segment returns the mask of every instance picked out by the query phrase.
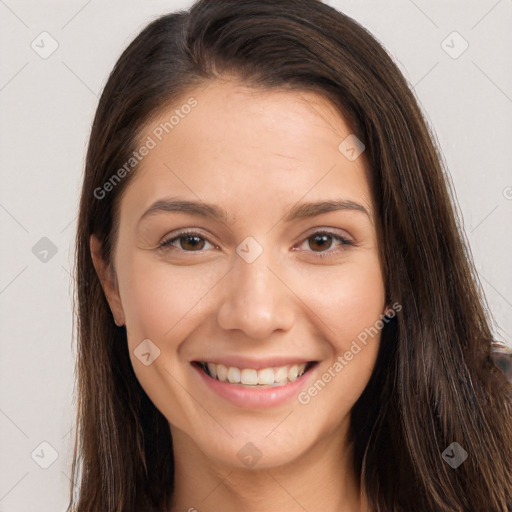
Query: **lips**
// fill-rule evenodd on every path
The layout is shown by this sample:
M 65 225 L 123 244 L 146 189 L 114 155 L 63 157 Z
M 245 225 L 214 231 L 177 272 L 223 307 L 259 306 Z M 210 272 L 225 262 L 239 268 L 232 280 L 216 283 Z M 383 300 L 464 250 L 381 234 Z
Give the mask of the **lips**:
M 290 364 L 259 369 L 253 368 L 241 368 L 234 366 L 227 366 L 221 363 L 205 362 L 196 362 L 197 365 L 209 376 L 221 382 L 251 386 L 282 386 L 295 381 L 303 375 L 315 362 L 311 362 L 298 364 Z
M 190 362 L 191 366 L 209 391 L 238 407 L 256 409 L 275 407 L 293 399 L 312 378 L 313 372 L 320 361 L 308 361 L 296 358 L 268 358 L 264 360 L 249 359 L 240 355 L 218 360 L 201 361 L 197 360 Z

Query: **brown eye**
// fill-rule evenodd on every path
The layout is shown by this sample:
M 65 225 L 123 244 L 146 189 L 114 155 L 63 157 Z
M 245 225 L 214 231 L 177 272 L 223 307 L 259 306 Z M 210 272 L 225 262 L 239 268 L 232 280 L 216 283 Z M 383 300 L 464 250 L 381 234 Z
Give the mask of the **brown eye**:
M 185 252 L 201 252 L 205 248 L 205 244 L 209 244 L 213 246 L 206 238 L 195 232 L 182 232 L 177 235 L 162 241 L 159 245 L 160 248 L 176 249 Z
M 328 249 L 332 246 L 332 240 L 333 236 L 329 234 L 325 233 L 318 233 L 308 238 L 309 243 L 309 247 L 315 251 L 319 250 L 320 251 Z
M 304 249 L 307 252 L 317 253 L 314 255 L 321 258 L 326 258 L 335 256 L 346 249 L 350 246 L 356 246 L 355 242 L 352 241 L 336 233 L 320 231 L 310 236 L 303 241 L 301 245 L 307 242 L 308 248 Z M 337 242 L 338 247 L 331 248 L 334 242 Z
M 177 239 L 181 241 L 180 248 L 186 250 L 194 250 L 199 249 L 199 250 L 203 248 L 205 242 L 203 238 L 196 235 L 183 235 L 177 238 Z

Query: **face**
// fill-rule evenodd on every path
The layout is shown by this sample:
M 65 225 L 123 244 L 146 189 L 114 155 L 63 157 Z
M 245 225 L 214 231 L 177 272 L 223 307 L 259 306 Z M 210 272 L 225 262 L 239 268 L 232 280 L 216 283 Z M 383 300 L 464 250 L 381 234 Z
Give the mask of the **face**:
M 174 106 L 145 128 L 139 141 L 149 146 L 120 202 L 118 234 L 114 250 L 112 281 L 102 280 L 114 317 L 126 325 L 130 355 L 135 373 L 148 396 L 168 420 L 174 438 L 184 440 L 206 458 L 231 466 L 245 467 L 258 458 L 258 468 L 287 464 L 334 436 L 341 440 L 349 424 L 350 410 L 366 386 L 375 363 L 381 333 L 362 341 L 365 330 L 378 324 L 385 311 L 385 293 L 377 243 L 376 221 L 363 152 L 357 159 L 341 143 L 352 131 L 326 99 L 308 92 L 257 91 L 230 80 L 215 82 L 204 90 L 194 91 L 182 101 L 194 108 Z M 99 269 L 96 241 L 91 246 Z M 168 124 L 177 107 L 181 114 Z

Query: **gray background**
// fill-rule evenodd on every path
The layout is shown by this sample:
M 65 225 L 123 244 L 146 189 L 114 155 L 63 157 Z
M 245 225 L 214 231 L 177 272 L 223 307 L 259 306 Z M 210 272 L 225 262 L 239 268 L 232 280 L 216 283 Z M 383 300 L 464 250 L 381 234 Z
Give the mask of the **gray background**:
M 141 28 L 157 16 L 191 5 L 191 1 L 54 1 L 0 0 L 1 61 L 0 66 L 0 173 L 0 223 L 2 246 L 0 265 L 1 350 L 0 365 L 0 512 L 62 512 L 66 507 L 74 429 L 72 317 L 71 292 L 72 247 L 85 148 L 99 94 L 116 59 Z M 358 20 L 385 45 L 407 78 L 438 138 L 455 190 L 466 232 L 488 302 L 496 320 L 496 337 L 512 346 L 512 163 L 512 0 L 445 1 L 408 0 L 332 1 L 326 2 Z M 59 46 L 53 54 L 46 56 L 56 42 Z

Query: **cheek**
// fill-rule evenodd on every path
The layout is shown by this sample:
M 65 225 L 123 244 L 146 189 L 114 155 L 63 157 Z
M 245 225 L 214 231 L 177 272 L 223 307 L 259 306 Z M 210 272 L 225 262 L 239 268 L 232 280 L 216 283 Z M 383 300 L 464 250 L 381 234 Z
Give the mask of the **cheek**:
M 193 319 L 201 314 L 208 292 L 213 289 L 222 276 L 222 272 L 208 272 L 202 265 L 180 266 L 168 265 L 161 261 L 152 262 L 142 255 L 127 262 L 119 270 L 120 292 L 131 344 L 140 339 L 150 338 L 167 345 L 174 339 L 181 339 L 187 335 L 185 331 Z
M 339 347 L 339 351 L 346 350 L 353 340 L 360 339 L 362 334 L 366 332 L 380 320 L 385 307 L 385 292 L 380 271 L 372 267 L 363 272 L 355 272 L 346 279 L 340 300 L 343 309 L 339 311 L 336 320 L 335 331 L 340 332 L 342 342 Z
M 342 407 L 347 412 L 359 397 L 368 382 L 374 367 L 379 347 L 382 328 L 385 324 L 382 320 L 385 307 L 385 291 L 378 259 L 370 256 L 367 260 L 361 258 L 357 264 L 340 265 L 339 269 L 327 271 L 325 279 L 315 280 L 314 294 L 309 293 L 310 306 L 321 319 L 324 326 L 323 333 L 330 347 L 329 359 L 324 366 L 324 371 L 316 388 L 311 390 L 310 399 L 320 394 L 324 397 L 314 403 L 313 409 L 325 400 Z
M 340 266 L 322 269 L 321 275 L 316 270 L 314 275 L 301 278 L 302 297 L 323 322 L 326 336 L 338 353 L 346 350 L 351 341 L 381 318 L 385 308 L 385 289 L 378 259 L 371 254 Z
M 181 342 L 197 327 L 199 318 L 203 316 L 208 290 L 212 289 L 222 276 L 199 269 L 199 265 L 187 267 L 166 265 L 162 262 L 151 262 L 144 255 L 127 260 L 118 265 L 118 272 L 121 298 L 125 315 L 129 350 L 133 368 L 139 382 L 154 404 L 174 425 L 185 429 L 194 423 L 201 423 L 200 413 L 190 406 L 190 396 L 183 385 L 187 378 L 186 370 L 179 357 Z M 158 355 L 150 365 L 146 366 L 137 354 L 153 351 L 152 355 L 157 353 L 153 347 L 140 343 L 148 338 L 159 350 Z

